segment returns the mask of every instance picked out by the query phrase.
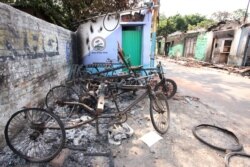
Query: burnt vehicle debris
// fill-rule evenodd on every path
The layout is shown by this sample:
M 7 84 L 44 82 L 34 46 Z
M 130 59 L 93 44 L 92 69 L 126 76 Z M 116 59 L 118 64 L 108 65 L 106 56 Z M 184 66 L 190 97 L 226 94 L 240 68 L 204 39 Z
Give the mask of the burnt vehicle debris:
M 146 69 L 141 66 L 135 67 L 130 65 L 128 61 L 124 57 L 120 47 L 118 53 L 123 63 L 124 64 L 114 68 L 111 61 L 100 64 L 94 64 L 87 67 L 74 66 L 71 78 L 65 84 L 56 86 L 50 89 L 45 98 L 46 109 L 38 108 L 26 108 L 15 113 L 9 120 L 5 128 L 5 133 L 6 143 L 13 152 L 28 161 L 38 163 L 50 161 L 58 156 L 61 151 L 66 147 L 72 150 L 80 150 L 85 152 L 84 155 L 99 156 L 105 156 L 110 157 L 108 153 L 111 150 L 107 149 L 103 152 L 99 150 L 93 151 L 88 150 L 91 142 L 96 141 L 105 144 L 110 143 L 119 145 L 121 140 L 134 134 L 133 129 L 124 124 L 128 118 L 128 114 L 131 110 L 134 107 L 145 98 L 149 98 L 149 113 L 153 127 L 160 134 L 164 134 L 168 131 L 169 125 L 170 113 L 167 99 L 172 97 L 176 92 L 177 88 L 176 84 L 173 80 L 165 78 L 161 64 L 160 62 L 156 68 L 150 68 Z M 97 71 L 96 73 L 90 73 L 86 68 L 94 67 Z M 116 71 L 124 68 L 128 71 L 120 75 Z M 104 66 L 105 70 L 99 70 L 97 66 Z M 121 103 L 123 99 L 127 99 L 127 103 Z M 132 91 L 133 99 L 125 98 L 131 96 Z

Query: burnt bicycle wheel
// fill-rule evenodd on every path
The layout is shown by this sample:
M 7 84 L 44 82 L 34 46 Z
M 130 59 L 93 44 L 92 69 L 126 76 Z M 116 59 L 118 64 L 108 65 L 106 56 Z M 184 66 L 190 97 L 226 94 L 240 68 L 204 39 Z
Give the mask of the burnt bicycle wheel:
M 212 148 L 222 151 L 238 151 L 242 150 L 243 147 L 242 144 L 240 144 L 239 140 L 235 134 L 227 129 L 221 128 L 217 126 L 206 124 L 201 124 L 197 126 L 195 126 L 192 130 L 193 134 L 198 140 Z M 209 136 L 209 139 L 206 139 L 206 137 L 208 138 Z M 218 139 L 218 140 L 215 139 L 219 138 Z M 202 132 L 203 129 L 203 134 Z
M 170 121 L 170 113 L 168 104 L 167 100 L 165 96 L 162 92 L 155 92 L 155 96 L 154 94 L 153 97 L 150 98 L 150 113 L 151 121 L 155 130 L 161 134 L 165 134 L 167 131 L 169 127 Z
M 74 104 L 70 105 L 64 105 L 59 102 L 66 102 L 64 101 L 71 102 L 79 102 L 79 97 L 77 93 L 71 88 L 63 85 L 59 85 L 54 87 L 47 93 L 45 101 L 46 106 L 54 113 L 61 118 L 67 118 L 71 116 L 76 109 L 77 111 L 78 106 Z
M 103 21 L 103 26 L 106 31 L 113 31 L 118 27 L 120 20 L 120 15 L 117 11 L 116 13 L 108 13 L 104 16 Z
M 27 108 L 29 109 L 24 109 L 17 112 L 13 114 L 6 124 L 4 132 L 6 141 L 7 144 L 14 153 L 27 160 L 33 162 L 45 162 L 50 160 L 54 158 L 62 149 L 64 145 L 65 141 L 65 130 L 62 123 L 58 117 L 52 113 L 47 111 L 43 109 L 35 108 Z
M 155 91 L 162 91 L 165 95 L 167 98 L 168 99 L 172 98 L 175 95 L 177 91 L 177 84 L 171 79 L 165 79 L 165 83 L 163 85 L 163 82 L 161 82 L 155 86 L 154 92 Z

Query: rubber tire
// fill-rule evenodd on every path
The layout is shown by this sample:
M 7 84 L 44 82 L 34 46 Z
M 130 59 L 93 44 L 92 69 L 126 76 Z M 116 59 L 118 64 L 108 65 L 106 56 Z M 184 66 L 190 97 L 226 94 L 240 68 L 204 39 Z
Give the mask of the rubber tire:
M 200 125 L 193 127 L 192 132 L 193 134 L 198 140 L 212 148 L 222 151 L 226 151 L 225 152 L 229 150 L 232 151 L 239 151 L 243 149 L 242 143 L 241 145 L 239 141 L 239 140 L 236 135 L 232 132 L 226 129 L 221 128 L 214 125 L 204 124 L 200 124 Z M 221 147 L 211 144 L 203 139 L 197 134 L 197 130 L 200 128 L 203 128 L 206 127 L 217 129 L 219 131 L 224 132 L 224 133 L 229 135 L 233 137 L 238 144 L 239 145 L 235 148 L 227 148 Z
M 76 95 L 77 95 L 78 101 L 79 103 L 79 96 L 74 89 L 71 88 L 67 86 L 61 85 L 57 85 L 59 86 L 56 86 L 50 89 L 46 96 L 45 101 L 46 106 L 50 111 L 51 109 L 53 113 L 60 117 L 61 118 L 65 118 L 63 117 L 61 117 L 55 113 L 54 113 L 53 108 L 52 109 L 50 105 L 49 107 L 49 99 L 48 99 L 51 92 L 53 92 L 54 89 L 62 88 L 67 89 L 71 91 Z M 72 112 L 72 111 L 65 117 L 70 117 L 73 113 Z M 77 108 L 77 106 L 74 106 L 74 108 Z
M 50 112 L 45 110 L 46 109 L 36 108 L 27 108 L 22 110 L 21 110 L 13 114 L 9 120 L 8 121 L 5 127 L 4 133 L 6 142 L 9 147 L 14 153 L 27 160 L 27 161 L 39 163 L 42 162 L 46 162 L 51 160 L 59 154 L 63 148 L 65 144 L 65 140 L 66 136 L 65 131 L 63 124 L 59 118 L 54 114 Z M 10 123 L 19 113 L 28 111 L 29 110 L 39 110 L 43 112 L 45 112 L 53 118 L 58 124 L 59 125 L 59 129 L 57 130 L 61 130 L 62 136 L 61 142 L 59 147 L 51 156 L 43 158 L 36 159 L 32 158 L 29 157 L 19 153 L 12 145 L 9 138 L 8 131 L 8 130 Z
M 156 85 L 154 89 L 154 91 L 158 91 L 158 90 L 160 87 L 161 85 L 163 88 L 163 90 L 162 90 L 167 98 L 168 99 L 172 98 L 176 93 L 177 91 L 177 85 L 175 81 L 171 79 L 165 79 L 165 83 L 163 86 L 162 83 Z M 169 94 L 168 92 L 168 86 L 166 85 L 170 84 L 173 89 Z
M 111 14 L 108 13 L 104 16 L 103 21 L 103 26 L 106 31 L 114 31 L 118 26 L 120 21 L 120 17 L 121 17 L 119 13 L 115 13 L 120 16 L 119 17 L 117 20 L 117 23 L 113 29 L 108 29 L 105 24 L 105 19 Z
M 155 95 L 149 95 L 151 96 L 150 99 L 150 116 L 152 124 L 154 128 L 157 132 L 161 134 L 165 134 L 168 131 L 170 123 L 170 113 L 168 104 L 166 96 L 161 92 L 155 92 Z M 165 104 L 167 109 L 166 113 L 167 111 L 167 122 L 168 124 L 166 129 L 162 130 L 158 127 L 155 119 L 154 116 L 153 101 L 160 95 L 163 99 L 164 97 Z
M 234 156 L 238 156 L 250 158 L 250 154 L 247 154 L 243 152 L 231 152 L 227 154 L 226 155 L 224 159 L 225 165 L 226 167 L 230 167 L 229 163 L 230 165 L 230 158 Z

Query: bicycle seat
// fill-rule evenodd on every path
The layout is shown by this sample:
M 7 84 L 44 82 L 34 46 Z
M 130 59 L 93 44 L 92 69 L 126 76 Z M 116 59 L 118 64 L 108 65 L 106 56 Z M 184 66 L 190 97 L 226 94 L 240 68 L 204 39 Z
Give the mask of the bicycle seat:
M 130 66 L 129 69 L 132 70 L 141 70 L 143 66 L 144 65 L 139 65 L 141 66 Z

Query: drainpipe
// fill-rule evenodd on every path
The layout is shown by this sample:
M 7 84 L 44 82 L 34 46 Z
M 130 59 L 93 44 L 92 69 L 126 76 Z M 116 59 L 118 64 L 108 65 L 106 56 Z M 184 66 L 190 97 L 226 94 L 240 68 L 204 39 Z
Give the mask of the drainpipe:
M 153 26 L 152 31 L 152 36 L 151 47 L 150 62 L 150 67 L 154 67 L 155 53 L 156 41 L 156 37 L 157 25 L 158 11 L 159 5 L 158 5 L 160 0 L 153 0 L 153 6 L 152 4 L 153 12 L 153 17 L 152 22 Z

